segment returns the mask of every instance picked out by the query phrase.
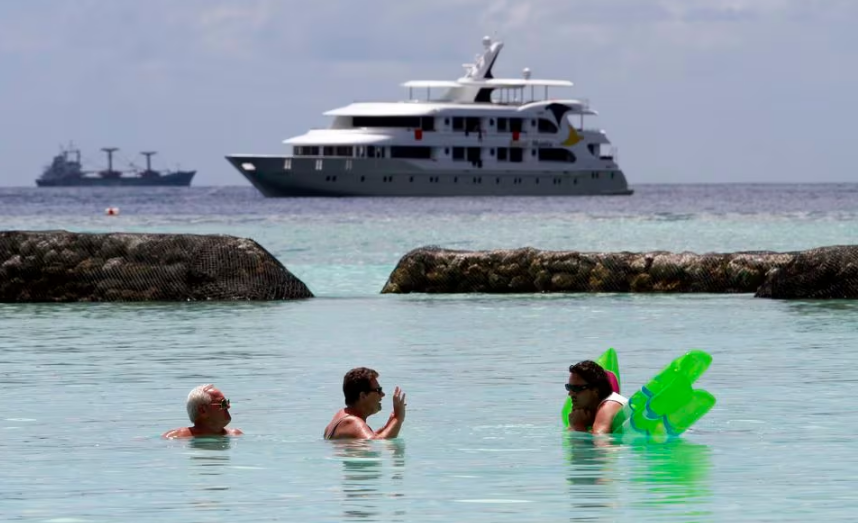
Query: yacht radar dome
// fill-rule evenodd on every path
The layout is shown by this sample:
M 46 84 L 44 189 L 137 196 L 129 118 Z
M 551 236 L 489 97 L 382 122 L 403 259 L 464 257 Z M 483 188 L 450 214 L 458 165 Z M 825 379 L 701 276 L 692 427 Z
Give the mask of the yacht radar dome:
M 527 66 L 525 69 L 524 67 L 522 74 L 523 78 L 527 80 L 530 79 L 531 75 L 531 71 Z
M 486 48 L 490 47 L 491 43 L 492 45 L 492 40 L 490 36 L 484 36 L 482 40 L 483 46 Z

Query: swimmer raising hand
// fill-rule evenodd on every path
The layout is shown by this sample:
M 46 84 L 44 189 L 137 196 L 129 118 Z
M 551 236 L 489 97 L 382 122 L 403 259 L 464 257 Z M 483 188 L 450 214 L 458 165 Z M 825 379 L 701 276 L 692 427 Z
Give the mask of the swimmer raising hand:
M 343 389 L 346 407 L 336 413 L 324 431 L 324 439 L 392 439 L 398 436 L 406 415 L 406 397 L 399 387 L 395 388 L 392 400 L 393 409 L 387 422 L 383 427 L 375 431 L 368 426 L 366 421 L 368 417 L 382 410 L 382 400 L 385 394 L 377 379 L 379 375 L 375 370 L 362 367 L 350 370 L 344 377 Z

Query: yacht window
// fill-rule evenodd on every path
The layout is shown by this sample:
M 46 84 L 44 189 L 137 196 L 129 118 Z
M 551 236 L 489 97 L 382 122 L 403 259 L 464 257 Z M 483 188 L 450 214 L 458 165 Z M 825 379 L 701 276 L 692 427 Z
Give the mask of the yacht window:
M 334 156 L 334 149 L 336 149 L 332 146 L 324 146 L 323 149 L 323 156 Z
M 335 150 L 336 157 L 337 156 L 353 157 L 353 146 L 338 146 Z
M 510 148 L 509 150 L 510 162 L 523 162 L 523 149 L 519 148 Z
M 534 127 L 536 126 L 536 122 L 533 118 L 531 121 L 531 126 Z
M 478 132 L 480 129 L 480 125 L 481 119 L 478 117 L 466 117 L 466 132 Z
M 432 147 L 412 146 L 392 146 L 390 149 L 391 158 L 429 159 L 432 157 Z
M 490 147 L 489 154 L 490 152 L 490 156 L 494 156 L 495 154 L 495 149 L 491 148 Z
M 494 120 L 495 119 L 491 118 L 489 120 L 489 126 L 493 126 L 494 124 Z
M 508 149 L 506 148 L 498 148 L 497 159 L 499 161 L 507 161 L 508 157 Z
M 401 116 L 353 116 L 353 127 L 358 128 L 366 127 L 367 128 L 373 127 L 396 128 L 421 128 L 421 117 Z
M 424 131 L 435 131 L 435 117 L 421 117 L 421 129 Z
M 550 133 L 554 134 L 558 132 L 558 128 L 556 124 L 546 119 L 542 118 L 538 120 L 538 133 Z
M 465 148 L 463 147 L 453 147 L 452 152 L 452 159 L 455 160 L 465 160 Z
M 366 147 L 366 153 L 368 158 L 372 158 L 376 157 L 376 151 L 377 147 L 371 145 Z
M 577 160 L 575 156 L 570 150 L 559 148 L 541 148 L 538 152 L 538 156 L 540 161 L 562 162 L 573 163 Z
M 444 150 L 444 154 L 447 156 L 448 155 L 450 151 L 449 152 L 449 148 L 446 147 Z
M 465 129 L 465 119 L 462 117 L 453 117 L 453 122 L 452 129 L 456 131 L 458 130 L 461 131 Z
M 319 156 L 319 146 L 298 146 L 295 151 L 296 156 Z
M 510 124 L 510 131 L 513 132 L 522 132 L 522 119 L 520 118 L 510 118 L 509 122 Z
M 498 118 L 497 130 L 500 132 L 504 132 L 507 131 L 508 127 L 508 118 Z
M 470 162 L 474 162 L 480 160 L 481 156 L 481 147 L 468 147 L 466 153 L 467 151 L 467 158 Z
M 449 118 L 445 118 L 444 121 L 444 125 L 447 126 L 448 126 L 450 122 Z

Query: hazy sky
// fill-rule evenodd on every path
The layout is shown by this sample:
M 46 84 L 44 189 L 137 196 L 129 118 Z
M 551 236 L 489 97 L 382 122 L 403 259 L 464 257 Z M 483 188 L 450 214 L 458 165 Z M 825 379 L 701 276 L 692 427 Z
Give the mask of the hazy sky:
M 495 76 L 519 76 L 523 67 L 530 67 L 535 78 L 572 79 L 571 96 L 588 99 L 600 115 L 590 122 L 606 130 L 630 183 L 857 181 L 858 165 L 858 5 L 856 0 L 438 0 L 431 1 L 139 0 L 0 0 L 0 185 L 30 186 L 61 144 L 74 140 L 91 168 L 103 164 L 102 146 L 120 146 L 119 166 L 141 159 L 139 150 L 158 149 L 157 165 L 198 169 L 194 185 L 247 185 L 223 158 L 230 153 L 282 154 L 284 139 L 330 123 L 322 112 L 357 101 L 406 99 L 407 91 L 398 84 L 409 79 L 456 79 L 479 51 L 484 34 L 495 35 L 506 44 L 494 69 Z

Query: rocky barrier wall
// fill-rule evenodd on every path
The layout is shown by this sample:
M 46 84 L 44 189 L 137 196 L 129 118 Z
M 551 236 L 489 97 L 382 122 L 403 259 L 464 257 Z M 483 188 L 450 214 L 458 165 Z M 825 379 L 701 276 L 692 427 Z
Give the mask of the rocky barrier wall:
M 858 247 L 854 246 L 837 246 L 798 252 L 789 263 L 771 271 L 766 280 L 756 291 L 756 297 L 784 299 L 858 299 Z
M 542 251 L 532 248 L 485 251 L 466 251 L 427 247 L 418 248 L 403 256 L 383 288 L 382 293 L 583 293 L 607 292 L 670 293 L 754 293 L 758 296 L 777 298 L 857 298 L 857 245 L 825 247 L 807 251 L 782 253 L 767 251 L 698 254 L 686 252 L 674 253 L 664 251 L 646 252 L 589 253 L 570 251 Z
M 91 302 L 116 301 L 286 300 L 312 297 L 310 290 L 273 256 L 253 240 L 220 235 L 108 233 L 102 234 L 74 233 L 66 231 L 0 231 L 0 302 Z

